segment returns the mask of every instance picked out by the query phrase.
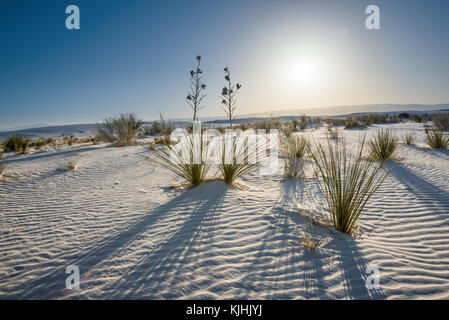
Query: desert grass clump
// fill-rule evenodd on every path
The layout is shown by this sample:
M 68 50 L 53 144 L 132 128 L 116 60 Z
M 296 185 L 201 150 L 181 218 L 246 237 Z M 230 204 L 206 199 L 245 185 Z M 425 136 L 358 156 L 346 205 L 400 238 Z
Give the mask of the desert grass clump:
M 416 136 L 415 132 L 411 131 L 410 132 L 404 133 L 403 136 L 403 140 L 404 144 L 411 145 L 415 143 L 415 140 Z
M 291 122 L 288 122 L 284 123 L 281 129 L 282 132 L 284 136 L 288 138 L 292 136 L 294 129 L 294 128 Z
M 328 134 L 331 139 L 338 139 L 340 135 L 339 136 L 339 132 L 338 129 L 330 127 L 328 127 Z
M 263 148 L 263 146 L 258 146 L 248 143 L 248 137 L 234 136 L 228 133 L 220 143 L 221 144 L 220 148 L 218 168 L 222 178 L 228 185 L 233 185 L 237 179 L 248 173 L 258 165 L 258 152 L 259 148 Z
M 155 137 L 154 140 L 154 144 L 160 144 L 168 146 L 176 143 L 177 142 L 172 140 L 170 135 L 163 135 L 165 136 Z
M 24 154 L 27 153 L 29 147 L 31 143 L 31 141 L 28 137 L 20 136 L 10 136 L 4 143 L 4 151 L 9 151 L 20 152 Z
M 378 161 L 385 162 L 389 160 L 393 160 L 396 156 L 397 151 L 398 147 L 398 139 L 392 130 L 388 129 L 383 129 L 377 131 L 374 137 L 370 139 L 369 143 L 370 151 L 369 156 L 370 160 L 374 161 Z
M 349 155 L 344 139 L 334 141 L 327 138 L 327 147 L 315 142 L 316 150 L 310 152 L 312 158 L 314 163 L 314 172 L 325 198 L 332 225 L 339 231 L 352 235 L 355 229 L 356 223 L 365 206 L 371 197 L 385 180 L 389 172 L 382 170 L 382 165 L 371 161 L 366 161 L 362 159 L 365 140 L 365 135 L 359 140 L 357 152 L 354 156 Z
M 449 136 L 443 131 L 437 128 L 434 128 L 429 130 L 426 134 L 427 142 L 432 149 L 447 149 L 449 144 Z
M 77 165 L 77 161 L 75 160 L 69 160 L 67 164 L 67 170 L 71 171 L 75 170 Z
M 4 154 L 3 150 L 0 150 L 0 177 L 1 177 L 3 173 L 6 168 L 7 164 L 5 160 L 3 158 L 3 152 Z
M 304 174 L 304 158 L 309 145 L 309 141 L 303 136 L 298 137 L 292 136 L 281 142 L 281 153 L 283 157 L 284 165 L 284 176 L 288 178 L 298 177 L 302 177 Z
M 124 113 L 117 117 L 112 117 L 106 118 L 102 124 L 97 125 L 98 134 L 97 135 L 97 139 L 100 141 L 107 141 L 113 143 L 118 147 L 125 146 L 131 143 L 136 136 L 138 131 L 143 124 L 142 120 L 138 119 L 136 115 L 132 113 Z
M 302 242 L 304 247 L 310 250 L 314 251 L 318 248 L 319 244 L 319 241 L 316 241 L 310 233 L 306 231 L 304 231 L 302 237 Z
M 204 134 L 200 133 L 191 135 L 186 134 L 180 137 L 179 142 L 175 145 L 167 145 L 166 148 L 160 148 L 153 151 L 154 158 L 146 158 L 155 163 L 155 164 L 172 172 L 187 182 L 190 187 L 194 187 L 206 181 L 207 174 L 211 167 L 211 165 L 207 160 L 213 153 L 209 142 Z

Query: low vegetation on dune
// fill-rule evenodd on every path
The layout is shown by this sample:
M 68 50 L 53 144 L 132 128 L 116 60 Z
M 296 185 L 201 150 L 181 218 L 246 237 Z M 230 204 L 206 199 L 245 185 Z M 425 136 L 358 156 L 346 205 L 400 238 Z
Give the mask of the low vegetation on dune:
M 158 121 L 153 121 L 152 125 L 142 127 L 142 134 L 145 135 L 157 135 L 170 136 L 172 132 L 176 129 L 176 126 L 173 120 L 165 120 L 162 114 L 160 114 L 160 120 Z
M 27 153 L 30 145 L 31 141 L 28 137 L 20 136 L 11 136 L 3 143 L 4 147 L 4 151 L 8 152 L 9 151 L 19 152 L 23 153 Z
M 351 156 L 347 150 L 344 140 L 335 140 L 327 139 L 327 144 L 325 145 L 315 142 L 315 150 L 311 150 L 310 153 L 314 163 L 314 173 L 325 196 L 327 207 L 330 217 L 330 221 L 335 228 L 340 231 L 349 234 L 353 234 L 355 229 L 356 223 L 364 208 L 371 197 L 381 185 L 389 173 L 382 170 L 382 164 L 376 164 L 375 162 L 362 160 L 362 156 L 365 142 L 365 135 L 360 139 L 358 149 L 355 155 Z
M 281 154 L 283 158 L 284 164 L 284 176 L 288 178 L 298 177 L 302 177 L 304 174 L 304 161 L 305 156 L 310 144 L 306 137 L 302 136 L 291 136 L 281 141 Z
M 6 168 L 7 164 L 5 160 L 3 158 L 3 154 L 4 154 L 3 150 L 0 150 L 0 177 L 1 177 L 3 173 Z
M 370 146 L 369 156 L 370 160 L 374 161 L 378 161 L 385 162 L 389 160 L 393 160 L 396 158 L 398 146 L 398 139 L 395 134 L 391 129 L 379 129 L 376 133 L 369 141 L 369 148 Z
M 408 132 L 403 134 L 403 143 L 409 145 L 411 145 L 415 143 L 416 133 L 412 131 Z
M 203 134 L 196 135 L 184 135 L 177 144 L 173 145 L 172 144 L 168 145 L 164 148 L 155 149 L 153 152 L 154 157 L 148 159 L 155 163 L 155 164 L 172 172 L 185 181 L 190 187 L 194 187 L 206 181 L 206 178 L 211 166 L 206 160 L 214 151 L 211 147 L 210 143 L 205 139 Z
M 136 115 L 132 113 L 124 113 L 117 117 L 110 117 L 106 118 L 102 124 L 98 124 L 97 127 L 98 132 L 97 137 L 97 141 L 105 141 L 113 143 L 117 146 L 120 147 L 128 145 L 133 142 L 139 130 L 143 124 L 142 120 L 138 119 Z
M 247 138 L 242 138 L 240 139 L 234 136 L 229 135 L 228 139 L 221 142 L 220 149 L 218 169 L 221 175 L 221 177 L 227 184 L 232 185 L 234 184 L 236 180 L 249 172 L 257 166 L 260 159 L 257 159 L 259 147 L 249 145 Z
M 437 128 L 433 128 L 429 130 L 428 130 L 426 134 L 427 142 L 432 149 L 447 149 L 449 145 L 449 136 L 443 131 Z
M 431 119 L 435 127 L 442 131 L 446 131 L 449 130 L 449 112 L 445 113 L 440 113 L 432 115 Z

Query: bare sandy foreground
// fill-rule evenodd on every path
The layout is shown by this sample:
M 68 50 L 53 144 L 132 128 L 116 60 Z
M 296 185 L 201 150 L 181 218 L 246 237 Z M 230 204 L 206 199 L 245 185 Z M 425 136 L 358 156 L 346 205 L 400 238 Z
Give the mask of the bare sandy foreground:
M 449 151 L 434 151 L 425 147 L 423 125 L 412 123 L 389 125 L 399 134 L 414 129 L 418 135 L 416 146 L 400 145 L 400 161 L 387 163 L 387 169 L 394 166 L 389 177 L 370 201 L 360 220 L 361 236 L 354 238 L 317 224 L 312 226 L 311 234 L 322 241 L 318 250 L 312 252 L 302 245 L 302 231 L 310 226 L 305 214 L 323 214 L 324 201 L 309 167 L 306 172 L 310 178 L 285 180 L 282 175 L 282 162 L 278 174 L 262 177 L 257 169 L 239 181 L 243 188 L 230 187 L 219 181 L 209 182 L 187 191 L 168 188 L 179 181 L 172 173 L 155 167 L 140 156 L 152 153 L 142 146 L 116 148 L 99 145 L 73 146 L 58 152 L 52 150 L 28 155 L 11 155 L 6 175 L 0 183 L 0 298 L 39 299 L 95 298 L 102 299 L 427 299 L 449 299 Z M 80 290 L 65 290 L 67 265 L 77 265 L 81 273 Z M 367 289 L 367 266 L 378 266 L 380 271 L 380 289 Z M 371 134 L 383 125 L 370 127 L 366 130 L 343 130 L 349 145 L 355 142 L 362 131 Z M 79 161 L 76 171 L 61 170 L 71 158 Z M 327 132 L 323 129 L 307 131 L 322 137 Z

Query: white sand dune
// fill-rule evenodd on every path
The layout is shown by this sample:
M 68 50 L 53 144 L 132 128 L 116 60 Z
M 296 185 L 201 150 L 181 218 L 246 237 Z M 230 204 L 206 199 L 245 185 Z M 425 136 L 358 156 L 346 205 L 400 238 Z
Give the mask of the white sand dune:
M 391 174 L 368 204 L 360 220 L 362 233 L 357 239 L 317 224 L 310 229 L 309 221 L 302 213 L 323 213 L 324 201 L 314 178 L 283 180 L 281 169 L 275 176 L 261 176 L 257 169 L 239 181 L 247 188 L 234 188 L 216 180 L 187 191 L 173 190 L 168 187 L 179 181 L 172 173 L 154 167 L 140 156 L 149 154 L 144 147 L 107 148 L 103 146 L 76 146 L 64 151 L 11 156 L 7 173 L 0 183 L 0 298 L 41 299 L 93 298 L 106 299 L 422 299 L 449 299 L 449 151 L 433 151 L 425 147 L 422 125 L 416 124 L 390 125 L 398 131 L 415 130 L 418 134 L 418 146 L 400 146 L 401 161 L 388 163 L 386 169 L 392 167 Z M 65 290 L 66 265 L 79 265 L 82 280 L 80 290 Z M 368 289 L 366 267 L 376 265 L 380 268 L 380 289 Z M 315 238 L 322 240 L 319 249 L 311 251 L 303 247 L 301 233 L 307 227 Z M 76 171 L 60 170 L 72 158 L 79 159 Z M 345 130 L 349 145 L 357 140 L 360 130 Z M 313 134 L 323 136 L 325 131 L 321 129 Z M 378 126 L 364 130 L 371 134 Z

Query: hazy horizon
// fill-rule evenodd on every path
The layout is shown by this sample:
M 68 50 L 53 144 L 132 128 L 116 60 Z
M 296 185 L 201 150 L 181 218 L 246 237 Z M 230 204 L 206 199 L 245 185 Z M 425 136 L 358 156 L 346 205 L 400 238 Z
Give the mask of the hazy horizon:
M 124 112 L 134 112 L 146 120 L 158 119 L 160 111 L 167 118 L 190 118 L 191 112 L 185 101 L 189 83 L 189 72 L 194 66 L 195 56 L 201 54 L 206 85 L 206 107 L 199 115 L 203 118 L 212 118 L 222 115 L 219 96 L 224 80 L 223 67 L 230 66 L 233 80 L 243 85 L 238 97 L 237 115 L 245 115 L 294 109 L 325 108 L 336 106 L 389 104 L 447 104 L 449 100 L 449 62 L 446 56 L 449 46 L 445 33 L 449 26 L 445 13 L 449 10 L 447 1 L 422 2 L 414 1 L 277 1 L 177 1 L 173 3 L 140 1 L 129 3 L 98 1 L 73 1 L 80 9 L 80 30 L 66 30 L 65 25 L 67 3 L 17 1 L 0 4 L 0 97 L 0 131 L 41 124 L 56 125 L 99 122 L 103 117 Z M 365 8 L 373 3 L 380 8 L 380 30 L 368 30 L 365 26 Z

